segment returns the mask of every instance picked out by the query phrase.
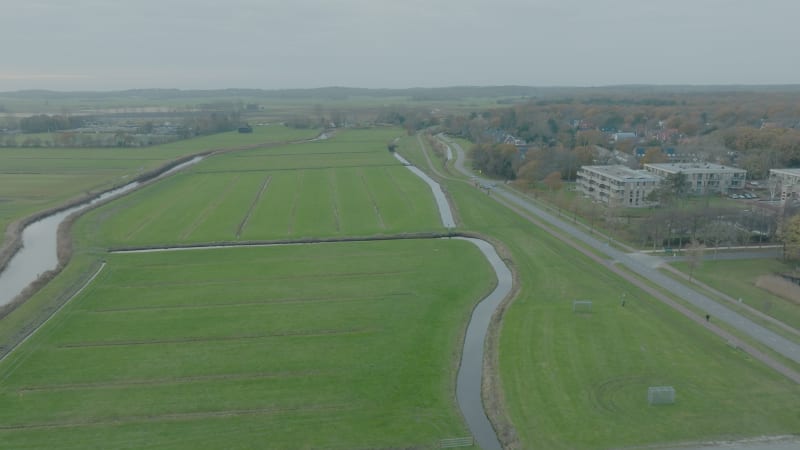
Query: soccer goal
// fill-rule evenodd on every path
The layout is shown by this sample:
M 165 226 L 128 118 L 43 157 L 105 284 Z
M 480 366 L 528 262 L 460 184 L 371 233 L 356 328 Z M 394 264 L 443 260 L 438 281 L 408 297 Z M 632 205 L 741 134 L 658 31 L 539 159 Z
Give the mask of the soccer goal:
M 674 387 L 670 386 L 656 386 L 648 388 L 648 401 L 649 405 L 675 404 L 675 391 Z
M 591 313 L 593 309 L 593 302 L 586 300 L 574 300 L 572 303 L 572 311 L 575 313 Z

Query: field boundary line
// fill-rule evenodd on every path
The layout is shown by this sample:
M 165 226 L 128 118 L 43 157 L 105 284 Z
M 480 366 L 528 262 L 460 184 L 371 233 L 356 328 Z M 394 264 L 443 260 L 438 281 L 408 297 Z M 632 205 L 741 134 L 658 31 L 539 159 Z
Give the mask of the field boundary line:
M 206 243 L 163 246 L 159 245 L 131 247 L 123 247 L 109 248 L 108 252 L 114 254 L 178 251 L 236 248 L 281 246 L 292 245 L 339 243 L 350 242 L 360 242 L 406 240 L 427 239 L 454 237 L 468 237 L 481 238 L 477 234 L 466 232 L 454 232 L 429 232 L 405 233 L 390 235 L 339 237 L 255 241 L 238 242 L 234 241 L 226 241 L 211 243 Z
M 217 169 L 197 170 L 193 173 L 202 174 L 237 173 L 268 172 L 286 172 L 297 171 L 320 170 L 340 169 L 351 168 L 365 168 L 388 167 L 397 167 L 393 164 L 379 163 L 381 164 L 356 164 L 320 166 L 296 167 L 276 168 L 254 169 Z
M 8 425 L 0 425 L 0 431 L 70 428 L 97 426 L 118 426 L 122 424 L 139 423 L 150 423 L 168 421 L 182 421 L 198 419 L 234 417 L 253 415 L 273 415 L 285 413 L 320 411 L 340 411 L 354 409 L 353 404 L 341 405 L 336 405 L 305 407 L 268 408 L 220 410 L 215 411 L 168 413 L 153 415 L 137 415 L 104 420 L 90 420 L 70 422 L 60 422 Z
M 246 227 L 253 213 L 257 207 L 263 194 L 267 189 L 272 180 L 272 176 L 268 175 L 263 182 L 244 218 L 240 223 L 237 230 L 236 234 L 236 238 L 239 239 L 242 233 Z
M 179 234 L 179 238 L 186 239 L 198 229 L 202 224 L 206 222 L 213 212 L 223 203 L 230 193 L 236 186 L 239 182 L 241 178 L 237 174 L 225 187 L 224 191 L 218 194 L 214 201 L 207 205 L 195 218 L 190 225 Z
M 339 211 L 339 194 L 337 186 L 335 179 L 335 170 L 329 171 L 328 183 L 329 181 L 329 188 L 331 195 L 331 202 L 332 206 L 335 229 L 338 234 L 341 230 L 341 227 Z
M 294 226 L 296 219 L 297 207 L 303 186 L 304 182 L 305 175 L 305 171 L 300 171 L 296 177 L 297 183 L 295 190 L 289 215 L 289 220 L 287 226 L 287 235 L 291 235 L 293 232 Z
M 378 224 L 381 229 L 386 229 L 385 223 L 381 214 L 380 209 L 374 196 L 367 182 L 362 168 L 359 171 L 360 178 L 374 210 Z
M 354 302 L 370 300 L 378 300 L 397 297 L 407 297 L 413 295 L 411 292 L 403 292 L 399 293 L 393 293 L 377 297 L 372 295 L 354 296 L 341 296 L 343 297 L 329 296 L 295 297 L 286 297 L 275 299 L 255 300 L 226 303 L 194 303 L 182 305 L 163 305 L 139 306 L 120 308 L 85 310 L 88 314 L 107 314 L 124 313 L 144 311 L 154 311 L 192 309 L 207 309 L 237 307 L 265 306 L 275 304 L 304 303 L 341 302 Z
M 182 195 L 177 195 L 173 200 L 168 202 L 164 205 L 152 212 L 152 213 L 145 216 L 141 220 L 137 222 L 135 228 L 131 229 L 125 234 L 124 239 L 127 241 L 134 237 L 147 227 L 160 218 L 166 211 L 170 209 L 182 199 Z M 191 186 L 187 184 L 184 188 L 179 191 L 181 194 L 184 190 L 189 190 Z
M 271 333 L 252 335 L 224 336 L 210 337 L 192 337 L 168 339 L 144 340 L 114 341 L 82 342 L 60 345 L 56 348 L 63 349 L 80 349 L 114 347 L 124 347 L 154 345 L 160 345 L 183 344 L 256 340 L 280 337 L 309 337 L 332 336 L 362 334 L 366 334 L 376 330 L 369 328 L 355 328 L 353 329 L 331 330 L 288 331 L 280 333 Z
M 106 262 L 104 260 L 94 274 L 88 278 L 86 282 L 60 306 L 53 311 L 42 323 L 35 327 L 17 343 L 12 345 L 12 346 L 4 355 L 0 356 L 0 364 L 18 348 L 28 340 L 40 329 L 45 325 L 57 314 L 64 308 L 76 297 L 80 294 L 96 279 L 106 266 Z
M 38 392 L 50 392 L 84 390 L 115 389 L 122 389 L 134 386 L 164 386 L 207 382 L 214 381 L 239 381 L 302 377 L 323 376 L 337 373 L 333 371 L 320 371 L 310 370 L 308 371 L 265 372 L 206 375 L 168 378 L 145 378 L 105 382 L 96 382 L 46 385 L 35 385 L 23 386 L 15 390 L 19 393 Z

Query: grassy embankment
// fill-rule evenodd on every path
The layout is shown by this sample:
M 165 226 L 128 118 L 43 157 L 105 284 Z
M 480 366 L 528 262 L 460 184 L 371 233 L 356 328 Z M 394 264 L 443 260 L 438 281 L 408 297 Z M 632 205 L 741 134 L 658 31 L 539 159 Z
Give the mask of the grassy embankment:
M 104 254 L 104 247 L 150 242 L 171 243 L 183 236 L 219 241 L 232 239 L 231 227 L 251 216 L 245 231 L 264 239 L 338 234 L 331 223 L 340 223 L 339 235 L 440 230 L 440 225 L 427 187 L 387 154 L 384 143 L 398 130 L 356 131 L 313 146 L 300 145 L 216 157 L 179 176 L 92 211 L 76 224 L 77 256 L 53 285 L 66 283 L 80 265 L 104 257 L 109 261 L 100 278 L 0 365 L 0 410 L 6 412 L 0 432 L 0 446 L 83 448 L 92 443 L 115 448 L 275 448 L 434 447 L 438 439 L 468 434 L 453 399 L 460 340 L 473 305 L 491 286 L 493 276 L 478 250 L 466 242 L 441 240 L 348 243 L 138 254 Z M 114 230 L 137 216 L 125 216 L 142 203 L 141 212 L 170 208 L 171 212 L 148 221 L 152 227 L 129 223 L 127 230 L 142 230 L 127 242 Z M 262 180 L 286 174 L 305 182 L 276 193 L 289 194 L 291 205 L 271 198 Z M 223 187 L 252 174 L 248 195 Z M 215 189 L 203 189 L 210 178 L 220 177 Z
M 496 395 L 503 395 L 508 415 L 516 430 L 515 448 L 590 449 L 783 434 L 800 432 L 800 419 L 796 407 L 800 399 L 800 387 L 740 352 L 572 249 L 464 182 L 446 182 L 447 189 L 456 202 L 464 227 L 501 239 L 513 253 L 515 269 L 521 282 L 521 292 L 506 311 L 499 332 L 498 360 L 501 386 Z M 672 384 L 677 392 L 677 403 L 669 406 L 652 407 L 647 405 L 647 387 Z M 571 304 L 574 299 L 593 300 L 593 314 L 573 314 Z M 422 166 L 423 162 L 413 141 L 405 140 L 400 149 Z M 621 306 L 621 294 L 626 293 L 626 307 Z
M 711 287 L 736 299 L 740 299 L 745 304 L 791 326 L 796 329 L 800 329 L 800 303 L 775 295 L 757 285 L 759 277 L 773 275 L 777 273 L 792 272 L 794 266 L 779 260 L 713 260 L 713 256 L 707 254 L 693 271 L 692 276 Z M 687 274 L 690 270 L 684 261 L 671 264 L 676 268 Z

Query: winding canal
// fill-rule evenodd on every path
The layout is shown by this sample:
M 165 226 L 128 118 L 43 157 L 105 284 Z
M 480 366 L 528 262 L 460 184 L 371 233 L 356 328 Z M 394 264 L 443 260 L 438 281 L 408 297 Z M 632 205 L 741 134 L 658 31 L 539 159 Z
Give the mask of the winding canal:
M 461 360 L 457 376 L 456 395 L 459 407 L 477 444 L 485 450 L 500 450 L 502 446 L 484 410 L 481 393 L 485 341 L 492 316 L 504 298 L 512 291 L 512 273 L 490 243 L 476 238 L 454 237 L 472 243 L 482 252 L 495 272 L 498 281 L 495 289 L 474 308 L 465 336 Z M 71 215 L 85 210 L 96 203 L 111 200 L 139 187 L 140 182 L 133 182 L 124 186 L 104 193 L 87 202 L 53 214 L 26 226 L 22 233 L 23 247 L 16 253 L 0 276 L 0 306 L 8 304 L 43 273 L 58 267 L 57 246 L 57 231 L 61 222 Z M 431 188 L 444 228 L 453 229 L 456 225 L 449 202 L 440 185 L 421 170 L 395 152 L 395 157 L 414 174 L 422 179 Z M 204 158 L 197 157 L 172 168 L 159 175 L 156 179 L 162 178 L 200 161 Z M 147 251 L 168 251 L 188 248 L 170 247 Z
M 492 316 L 502 301 L 511 291 L 513 283 L 512 273 L 489 242 L 473 238 L 459 237 L 455 239 L 467 240 L 478 247 L 494 270 L 497 278 L 497 287 L 474 308 L 465 336 L 461 362 L 457 376 L 456 395 L 459 407 L 476 442 L 485 450 L 498 450 L 502 448 L 496 433 L 489 420 L 484 409 L 481 394 L 485 342 Z M 449 229 L 455 227 L 451 207 L 440 185 L 420 169 L 412 165 L 396 152 L 395 157 L 405 165 L 410 171 L 424 180 L 431 188 L 440 213 L 443 225 Z
M 11 259 L 5 269 L 0 274 L 0 307 L 10 303 L 27 287 L 44 273 L 56 269 L 58 265 L 57 246 L 57 234 L 59 226 L 70 215 L 83 211 L 95 204 L 113 199 L 133 190 L 142 185 L 137 180 L 121 187 L 105 192 L 86 202 L 70 208 L 54 213 L 28 225 L 22 231 L 22 247 Z M 199 156 L 187 161 L 176 165 L 157 176 L 155 180 L 168 176 L 189 166 L 200 162 L 204 157 Z

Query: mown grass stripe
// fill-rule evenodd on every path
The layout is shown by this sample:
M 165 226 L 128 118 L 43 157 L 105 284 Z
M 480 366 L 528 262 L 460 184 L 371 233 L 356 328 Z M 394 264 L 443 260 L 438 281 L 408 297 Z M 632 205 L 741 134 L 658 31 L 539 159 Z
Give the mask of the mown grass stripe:
M 236 341 L 246 341 L 285 337 L 313 337 L 347 335 L 364 334 L 368 334 L 376 331 L 376 329 L 362 328 L 358 329 L 334 330 L 289 331 L 280 333 L 271 333 L 251 335 L 207 337 L 190 337 L 174 339 L 127 341 L 88 342 L 61 344 L 56 348 L 65 349 L 79 349 L 109 347 L 122 347 L 156 345 L 185 344 Z

